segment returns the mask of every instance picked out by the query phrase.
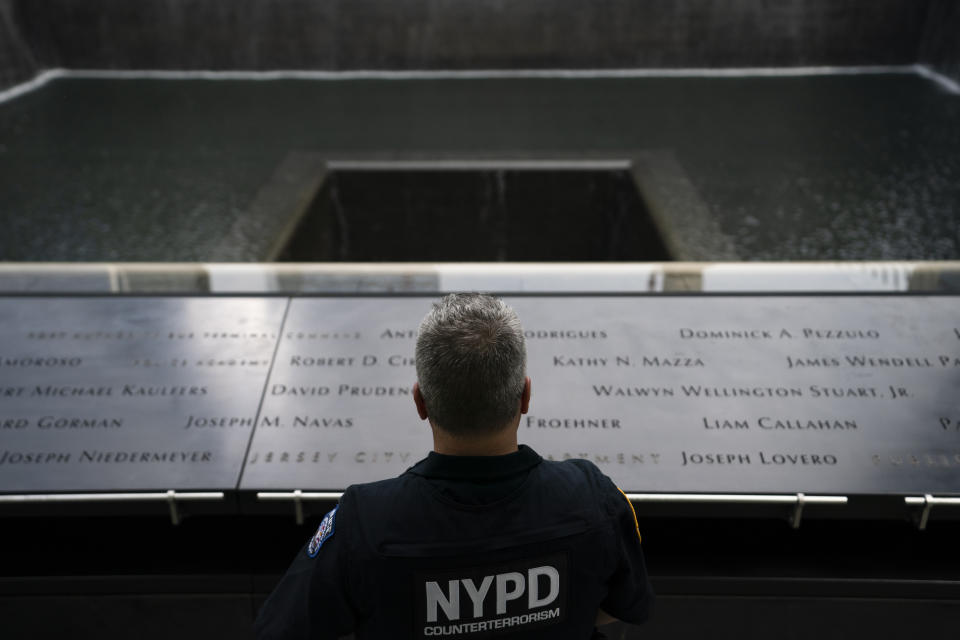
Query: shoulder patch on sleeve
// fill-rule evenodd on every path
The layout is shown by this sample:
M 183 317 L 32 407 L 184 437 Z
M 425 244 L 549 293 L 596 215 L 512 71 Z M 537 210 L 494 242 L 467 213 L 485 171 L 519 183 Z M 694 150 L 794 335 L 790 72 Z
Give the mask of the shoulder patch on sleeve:
M 637 517 L 633 506 L 629 499 L 623 491 L 623 490 L 617 487 L 618 490 L 627 502 L 631 512 L 635 526 L 638 538 L 638 540 L 642 540 L 639 528 Z
M 331 537 L 334 533 L 335 517 L 339 505 L 324 516 L 316 532 L 312 538 L 307 548 L 307 555 L 312 558 L 316 556 L 325 541 Z

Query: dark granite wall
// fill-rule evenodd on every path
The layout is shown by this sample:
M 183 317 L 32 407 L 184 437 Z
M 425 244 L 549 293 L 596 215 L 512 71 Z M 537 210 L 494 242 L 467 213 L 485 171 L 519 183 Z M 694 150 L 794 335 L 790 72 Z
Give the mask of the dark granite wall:
M 20 36 L 20 32 L 16 24 L 14 12 L 14 0 L 0 0 L 0 91 L 14 85 L 31 79 L 38 72 L 37 64 L 29 48 Z
M 919 58 L 921 62 L 929 65 L 937 71 L 960 82 L 960 3 L 955 0 L 931 0 L 929 10 L 926 29 L 920 50 Z
M 28 40 L 44 65 L 50 67 L 144 69 L 395 69 L 693 67 L 905 64 L 915 62 L 929 0 L 524 0 L 218 0 L 2 0 L 15 3 Z

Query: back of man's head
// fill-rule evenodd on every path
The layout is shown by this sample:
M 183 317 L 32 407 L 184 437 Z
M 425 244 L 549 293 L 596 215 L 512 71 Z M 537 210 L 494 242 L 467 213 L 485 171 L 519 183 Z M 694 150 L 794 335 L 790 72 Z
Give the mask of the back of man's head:
M 421 322 L 416 347 L 416 369 L 419 387 L 432 423 L 437 427 L 456 436 L 482 435 L 497 431 L 506 426 L 517 414 L 525 383 L 526 350 L 522 328 L 514 311 L 500 300 L 483 294 L 450 294 L 437 303 Z

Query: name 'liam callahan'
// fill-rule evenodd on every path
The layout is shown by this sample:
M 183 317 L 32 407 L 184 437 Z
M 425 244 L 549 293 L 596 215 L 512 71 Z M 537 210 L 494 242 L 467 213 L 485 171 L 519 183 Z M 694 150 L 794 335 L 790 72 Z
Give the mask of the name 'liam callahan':
M 830 418 L 805 419 L 799 418 L 784 418 L 764 416 L 756 420 L 756 424 L 760 429 L 773 431 L 786 430 L 794 431 L 805 430 L 825 431 L 848 430 L 857 430 L 858 426 L 855 420 Z M 730 418 L 716 418 L 702 417 L 702 424 L 706 430 L 745 430 L 750 429 L 750 421 L 746 419 Z

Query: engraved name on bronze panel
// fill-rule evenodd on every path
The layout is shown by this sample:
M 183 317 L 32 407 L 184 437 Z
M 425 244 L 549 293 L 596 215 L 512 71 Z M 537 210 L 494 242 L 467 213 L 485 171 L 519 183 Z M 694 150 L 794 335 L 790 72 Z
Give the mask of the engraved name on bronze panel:
M 530 413 L 521 418 L 519 438 L 556 461 L 573 457 L 591 459 L 628 491 L 790 493 L 960 493 L 960 416 L 956 394 L 960 386 L 960 345 L 955 324 L 960 308 L 956 297 L 885 296 L 557 297 L 507 296 L 525 326 L 533 391 Z M 410 393 L 415 377 L 413 355 L 417 325 L 429 306 L 429 298 L 296 298 L 291 304 L 241 484 L 244 489 L 335 489 L 400 473 L 425 455 L 431 446 L 430 429 L 417 418 Z
M 286 299 L 176 298 L 8 298 L 0 300 L 0 486 L 4 492 L 61 492 L 188 489 L 231 489 L 236 486 L 286 307 Z

